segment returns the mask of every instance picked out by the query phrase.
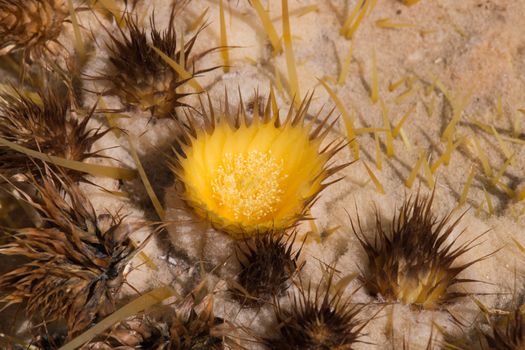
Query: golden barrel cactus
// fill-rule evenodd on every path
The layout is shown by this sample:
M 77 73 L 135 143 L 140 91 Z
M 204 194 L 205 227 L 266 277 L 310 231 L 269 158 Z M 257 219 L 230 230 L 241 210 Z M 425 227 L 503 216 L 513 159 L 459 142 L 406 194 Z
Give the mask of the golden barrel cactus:
M 349 164 L 335 165 L 331 160 L 346 144 L 344 140 L 336 139 L 322 144 L 337 119 L 329 123 L 331 112 L 322 118 L 319 113 L 311 120 L 305 120 L 312 96 L 303 100 L 296 112 L 292 107 L 285 120 L 281 122 L 278 111 L 272 110 L 270 98 L 262 116 L 258 114 L 258 105 L 254 107 L 254 115 L 250 119 L 243 107 L 232 113 L 227 106 L 224 112 L 216 111 L 210 102 L 209 113 L 203 112 L 205 128 L 197 128 L 199 116 L 188 116 L 190 127 L 179 137 L 177 151 L 171 165 L 173 171 L 184 187 L 182 197 L 198 216 L 210 222 L 212 226 L 238 239 L 254 236 L 259 232 L 288 229 L 306 217 L 309 209 L 324 189 L 337 180 L 324 181 Z M 224 105 L 228 106 L 227 97 Z

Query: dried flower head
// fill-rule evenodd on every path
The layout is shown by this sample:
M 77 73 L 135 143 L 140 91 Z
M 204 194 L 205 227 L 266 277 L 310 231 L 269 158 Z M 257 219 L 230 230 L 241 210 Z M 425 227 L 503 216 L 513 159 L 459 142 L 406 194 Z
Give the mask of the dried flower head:
M 241 253 L 236 255 L 241 267 L 238 277 L 237 285 L 232 286 L 232 292 L 236 298 L 240 299 L 243 305 L 248 307 L 259 306 L 263 303 L 270 301 L 273 297 L 280 296 L 288 289 L 291 283 L 291 278 L 301 269 L 302 265 L 298 261 L 302 246 L 294 252 L 293 247 L 296 237 L 296 232 L 286 236 L 285 231 L 273 232 L 257 235 L 251 239 L 244 240 L 238 247 L 237 251 Z
M 169 349 L 169 332 L 168 327 L 165 323 L 154 319 L 145 315 L 137 315 L 129 318 L 117 324 L 107 331 L 97 337 L 89 343 L 80 348 L 82 350 L 104 350 L 121 349 L 124 347 L 127 349 L 141 349 L 160 350 Z
M 457 238 L 448 243 L 447 242 L 463 216 L 462 215 L 451 223 L 451 212 L 441 220 L 436 219 L 431 210 L 434 194 L 430 197 L 422 197 L 418 194 L 414 199 L 408 198 L 401 208 L 398 216 L 393 219 L 391 234 L 386 234 L 378 214 L 376 214 L 376 235 L 372 244 L 363 233 L 358 218 L 360 235 L 352 222 L 352 227 L 368 257 L 368 273 L 362 277 L 368 290 L 374 295 L 388 301 L 398 301 L 402 303 L 419 306 L 425 309 L 434 309 L 454 299 L 465 295 L 465 293 L 448 291 L 450 287 L 456 284 L 469 281 L 458 278 L 458 274 L 485 257 L 454 267 L 455 260 L 474 247 L 474 243 L 478 240 L 480 236 L 454 249 Z
M 152 317 L 143 315 L 135 316 L 123 321 L 81 348 L 81 350 L 144 349 L 153 350 L 163 350 L 167 349 L 178 350 L 223 350 L 225 346 L 222 332 L 220 328 L 224 321 L 213 314 L 213 298 L 210 294 L 202 300 L 196 306 L 190 298 L 174 311 L 170 310 L 169 314 L 162 317 Z
M 168 57 L 187 70 L 195 61 L 190 55 L 198 35 L 199 31 L 182 47 L 178 42 L 174 24 L 175 13 L 173 8 L 167 30 L 161 31 L 156 28 L 154 16 L 150 18 L 151 28 L 149 41 L 145 29 L 140 26 L 136 17 L 130 14 L 125 15 L 125 29 L 120 29 L 120 35 L 116 36 L 109 32 L 110 41 L 107 45 L 109 52 L 109 66 L 107 71 L 101 78 L 107 81 L 110 89 L 105 93 L 118 96 L 125 106 L 138 108 L 145 111 L 150 111 L 152 116 L 162 118 L 174 115 L 175 109 L 180 106 L 186 106 L 180 99 L 189 94 L 180 91 L 179 87 L 185 84 L 189 79 L 181 77 L 154 49 L 158 49 Z M 215 68 L 191 72 L 192 75 L 206 72 Z
M 32 150 L 74 161 L 82 161 L 88 158 L 97 156 L 97 152 L 90 151 L 93 143 L 105 135 L 109 130 L 91 129 L 86 126 L 93 115 L 93 109 L 88 115 L 81 119 L 68 109 L 69 91 L 57 83 L 52 83 L 44 90 L 40 90 L 37 94 L 14 89 L 6 91 L 0 93 L 0 137 Z M 34 176 L 38 176 L 39 170 L 35 163 L 24 154 L 3 145 L 0 148 L 0 169 L 4 175 L 12 176 L 18 174 L 26 174 L 29 170 Z M 73 178 L 79 179 L 82 175 L 73 171 L 67 171 Z
M 59 46 L 57 39 L 62 30 L 63 24 L 68 14 L 67 4 L 66 0 L 0 0 L 0 56 L 16 50 L 23 50 L 25 59 L 36 58 L 48 52 L 53 52 Z
M 298 295 L 294 295 L 288 308 L 283 308 L 277 299 L 274 309 L 276 318 L 278 323 L 275 337 L 265 339 L 264 343 L 271 349 L 294 350 L 351 350 L 356 343 L 360 342 L 361 332 L 367 323 L 366 321 L 358 320 L 357 316 L 362 311 L 363 307 L 352 304 L 349 299 L 343 298 L 343 290 L 334 288 L 333 283 L 334 275 L 332 271 L 327 279 L 326 288 L 323 292 L 320 283 L 314 291 L 310 283 L 306 289 L 300 285 Z
M 177 311 L 170 324 L 170 338 L 173 349 L 184 350 L 221 350 L 224 348 L 223 333 L 221 326 L 225 321 L 215 316 L 213 310 L 213 305 L 214 299 L 212 294 L 207 294 L 196 306 L 193 298 L 189 298 Z
M 345 140 L 336 140 L 321 148 L 323 141 L 333 125 L 326 127 L 331 113 L 319 121 L 319 112 L 311 121 L 305 122 L 307 111 L 311 101 L 311 96 L 304 100 L 296 113 L 292 107 L 285 121 L 281 122 L 278 113 L 272 110 L 269 97 L 264 115 L 260 116 L 256 106 L 250 123 L 241 101 L 239 110 L 234 114 L 230 113 L 227 98 L 224 112 L 215 111 L 210 101 L 209 113 L 204 113 L 204 128 L 196 127 L 197 119 L 193 114 L 188 116 L 189 125 L 179 137 L 172 169 L 185 188 L 181 197 L 201 217 L 209 220 L 214 227 L 224 231 L 236 238 L 244 238 L 260 232 L 285 229 L 294 225 L 302 218 L 323 189 L 331 184 L 323 181 L 347 165 L 334 166 L 327 163 L 345 144 Z
M 59 180 L 56 175 L 48 175 L 41 184 L 33 183 L 37 193 L 35 200 L 25 193 L 20 193 L 41 216 L 42 224 L 38 227 L 29 227 L 17 229 L 5 229 L 4 234 L 8 235 L 6 243 L 0 246 L 0 255 L 26 257 L 28 262 L 0 276 L 0 301 L 7 305 L 24 303 L 28 317 L 37 321 L 42 319 L 46 321 L 65 320 L 70 337 L 82 330 L 98 317 L 112 311 L 115 296 L 122 284 L 124 267 L 137 251 L 128 237 L 130 233 L 128 228 L 122 224 L 121 218 L 105 214 L 97 217 L 91 204 L 72 181 Z

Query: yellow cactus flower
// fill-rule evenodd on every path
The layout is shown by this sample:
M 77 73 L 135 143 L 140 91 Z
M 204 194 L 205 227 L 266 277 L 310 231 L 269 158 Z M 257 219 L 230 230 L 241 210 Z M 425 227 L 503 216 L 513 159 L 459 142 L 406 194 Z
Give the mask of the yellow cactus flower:
M 210 113 L 204 113 L 204 127 L 199 129 L 193 116 L 189 117 L 189 126 L 180 138 L 176 155 L 172 163 L 172 169 L 184 186 L 182 197 L 198 216 L 208 220 L 215 228 L 226 232 L 236 238 L 251 236 L 258 232 L 291 227 L 306 215 L 307 210 L 322 190 L 331 183 L 324 183 L 325 179 L 347 165 L 328 166 L 327 162 L 344 146 L 345 140 L 336 140 L 321 148 L 321 144 L 334 123 L 328 124 L 331 112 L 319 121 L 319 113 L 309 121 L 304 120 L 312 98 L 310 94 L 295 113 L 291 108 L 285 121 L 281 123 L 278 112 L 271 109 L 271 96 L 264 111 L 260 116 L 257 101 L 254 110 L 254 114 L 250 119 L 242 107 L 236 114 L 230 114 L 227 101 L 224 113 L 218 113 L 210 103 Z

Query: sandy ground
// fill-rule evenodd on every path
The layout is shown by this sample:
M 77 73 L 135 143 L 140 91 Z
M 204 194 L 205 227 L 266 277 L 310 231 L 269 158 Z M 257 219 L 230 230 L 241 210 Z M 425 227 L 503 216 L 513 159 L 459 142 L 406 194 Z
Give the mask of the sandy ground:
M 365 234 L 372 238 L 376 207 L 387 223 L 410 193 L 431 193 L 423 166 L 410 189 L 404 183 L 421 155 L 432 165 L 448 146 L 440 139 L 461 102 L 465 107 L 454 133 L 454 140 L 465 139 L 454 153 L 448 166 L 443 165 L 433 174 L 436 182 L 434 212 L 439 218 L 456 209 L 455 216 L 467 211 L 452 239 L 465 230 L 458 243 L 465 242 L 486 231 L 482 244 L 458 259 L 457 264 L 495 253 L 463 272 L 461 277 L 485 282 L 463 284 L 453 288 L 471 293 L 491 308 L 506 308 L 513 302 L 513 292 L 523 295 L 523 255 L 515 248 L 514 239 L 525 245 L 525 203 L 513 200 L 501 187 L 491 186 L 483 164 L 485 157 L 494 175 L 512 157 L 499 180 L 514 192 L 525 186 L 525 114 L 518 110 L 525 107 L 525 37 L 525 2 L 508 0 L 423 0 L 409 7 L 396 0 L 379 0 L 371 13 L 365 18 L 351 41 L 338 34 L 343 22 L 358 1 L 350 0 L 331 1 L 289 0 L 291 28 L 301 96 L 315 90 L 311 113 L 334 106 L 334 102 L 318 80 L 326 81 L 355 119 L 355 128 L 384 128 L 382 102 L 393 129 L 407 110 L 414 109 L 402 127 L 405 140 L 398 136 L 393 142 L 394 154 L 388 158 L 385 134 L 379 133 L 382 164 L 378 166 L 374 133 L 364 133 L 357 136 L 361 158 L 341 172 L 344 179 L 326 190 L 312 209 L 319 232 L 338 226 L 332 235 L 311 233 L 301 258 L 306 263 L 301 275 L 317 283 L 322 277 L 321 261 L 335 265 L 343 277 L 366 269 L 367 258 L 351 231 L 349 218 L 361 217 Z M 270 332 L 273 323 L 269 306 L 259 312 L 243 310 L 224 293 L 228 280 L 234 278 L 239 268 L 232 255 L 233 240 L 196 220 L 181 204 L 174 190 L 174 180 L 160 154 L 170 152 L 176 129 L 171 120 L 150 120 L 142 112 L 130 112 L 132 118 L 118 121 L 129 132 L 151 181 L 166 209 L 166 220 L 174 222 L 165 233 L 154 238 L 144 251 L 159 268 L 154 272 L 139 257 L 134 260 L 127 279 L 134 288 L 143 291 L 168 283 L 186 293 L 197 282 L 200 267 L 215 268 L 208 278 L 218 293 L 215 308 L 217 314 L 262 334 Z M 287 111 L 291 102 L 285 54 L 275 55 L 255 11 L 246 0 L 225 1 L 226 24 L 232 69 L 226 74 L 220 69 L 197 78 L 215 101 L 221 101 L 227 89 L 232 105 L 238 105 L 237 88 L 249 103 L 258 89 L 260 95 L 268 95 L 270 83 L 275 85 L 282 114 Z M 479 309 L 470 297 L 459 300 L 438 311 L 420 311 L 404 305 L 382 306 L 354 281 L 347 286 L 347 294 L 354 302 L 371 303 L 363 317 L 379 313 L 364 329 L 364 343 L 356 345 L 356 349 L 400 349 L 405 338 L 411 349 L 424 349 L 431 331 L 439 345 L 442 331 L 459 337 L 477 328 L 481 319 Z M 115 181 L 96 179 L 97 183 L 113 190 L 127 190 L 131 195 L 129 200 L 118 199 L 89 186 L 85 187 L 98 210 L 125 208 L 132 220 L 157 219 L 139 180 L 121 186 Z M 190 2 L 177 18 L 177 27 L 182 34 L 206 8 L 208 25 L 197 41 L 194 51 L 200 52 L 220 44 L 219 10 L 218 1 L 195 0 Z M 85 12 L 80 17 L 81 22 L 97 33 L 97 53 L 85 73 L 92 74 L 105 68 L 104 30 Z M 127 139 L 109 135 L 96 146 L 122 146 L 105 153 L 134 168 Z M 155 11 L 158 28 L 162 28 L 167 20 L 169 1 L 139 2 L 138 13 Z M 281 34 L 281 1 L 269 1 L 269 13 L 277 30 Z M 457 206 L 470 171 L 476 171 L 465 205 Z M 374 54 L 376 58 L 380 102 L 372 103 Z M 200 67 L 222 64 L 220 54 L 206 55 L 199 63 Z M 343 84 L 337 84 L 351 45 L 353 49 L 348 74 Z M 338 163 L 356 160 L 348 147 L 336 156 Z M 384 194 L 379 193 L 364 165 L 368 165 L 384 188 Z M 345 124 L 340 120 L 331 138 L 346 137 Z M 378 25 L 384 19 L 402 26 L 385 28 Z M 109 97 L 105 101 L 111 107 L 119 107 L 118 99 Z M 390 317 L 394 326 L 393 340 L 387 328 Z M 312 228 L 304 223 L 300 229 L 300 237 Z M 132 288 L 124 288 L 124 295 L 134 295 Z M 463 328 L 454 323 L 454 317 L 462 320 Z M 72 33 L 66 27 L 65 38 Z M 196 99 L 188 98 L 188 103 L 194 104 Z M 89 97 L 86 106 L 95 101 Z

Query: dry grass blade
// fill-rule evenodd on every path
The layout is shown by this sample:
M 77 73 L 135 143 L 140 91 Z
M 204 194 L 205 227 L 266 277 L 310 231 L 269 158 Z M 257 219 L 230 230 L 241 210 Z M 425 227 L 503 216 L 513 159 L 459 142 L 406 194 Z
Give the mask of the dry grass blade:
M 220 0 L 219 6 L 220 30 L 220 46 L 224 48 L 221 51 L 221 55 L 223 59 L 224 64 L 223 69 L 224 73 L 228 73 L 230 70 L 230 55 L 228 45 L 227 31 L 224 11 L 224 7 L 223 0 Z
M 155 319 L 144 314 L 139 315 L 135 315 L 121 321 L 109 329 L 94 337 L 94 339 L 79 349 L 82 350 L 101 350 L 122 349 L 122 347 L 128 347 L 132 349 L 141 349 L 160 350 L 165 349 L 166 343 L 169 338 L 167 323 Z M 80 341 L 75 343 L 71 342 L 62 348 L 65 350 L 70 349 L 74 349 L 73 345 L 80 344 Z M 85 341 L 86 337 L 84 337 L 80 340 Z
M 288 71 L 288 75 L 290 87 L 290 95 L 292 99 L 295 99 L 294 102 L 299 102 L 299 100 L 294 98 L 300 95 L 299 84 L 296 65 L 294 53 L 293 48 L 293 43 L 290 22 L 288 6 L 288 0 L 282 0 L 282 14 L 283 38 L 286 61 Z
M 26 156 L 26 160 L 34 164 L 30 158 L 38 159 L 51 164 L 57 165 L 63 168 L 73 170 L 82 174 L 90 174 L 96 176 L 107 177 L 115 179 L 130 180 L 136 178 L 136 171 L 129 169 L 116 167 L 91 164 L 70 160 L 63 158 L 49 155 L 29 149 L 7 140 L 0 137 L 0 144 L 9 148 Z

